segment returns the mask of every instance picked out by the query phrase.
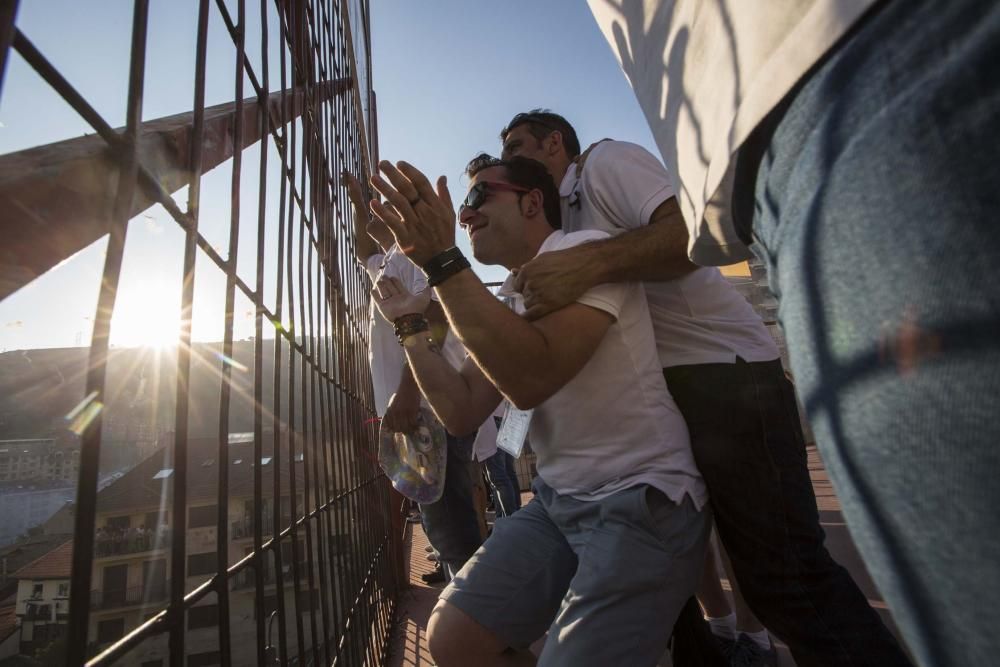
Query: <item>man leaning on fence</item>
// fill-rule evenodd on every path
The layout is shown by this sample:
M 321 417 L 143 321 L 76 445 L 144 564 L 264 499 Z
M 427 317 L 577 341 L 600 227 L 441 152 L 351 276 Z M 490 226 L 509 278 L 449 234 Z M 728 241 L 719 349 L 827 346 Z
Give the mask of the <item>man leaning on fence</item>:
M 531 323 L 517 315 L 524 307 L 509 278 L 500 293 L 515 296 L 515 313 L 495 298 L 481 283 L 455 245 L 455 213 L 443 177 L 435 192 L 424 175 L 408 164 L 379 164 L 388 181 L 376 175 L 372 181 L 392 205 L 371 204 L 374 212 L 390 226 L 402 251 L 426 272 L 453 329 L 471 355 L 459 371 L 448 364 L 426 332 L 419 299 L 410 295 L 396 279 L 380 280 L 374 294 L 384 315 L 395 322 L 419 386 L 448 429 L 461 434 L 477 427 L 505 395 L 527 420 L 538 469 L 534 499 L 508 518 L 498 521 L 492 535 L 443 593 L 429 623 L 429 646 L 438 665 L 531 664 L 535 659 L 526 649 L 549 631 L 539 662 L 548 665 L 654 665 L 665 650 L 664 623 L 671 623 L 697 583 L 708 530 L 705 489 L 691 456 L 686 427 L 667 391 L 658 363 L 646 301 L 637 282 L 594 286 L 573 303 Z M 521 158 L 503 162 L 482 155 L 468 165 L 471 186 L 461 210 L 461 224 L 469 233 L 476 259 L 514 269 L 537 255 L 602 237 L 600 231 L 566 235 L 560 229 L 559 194 L 542 164 Z

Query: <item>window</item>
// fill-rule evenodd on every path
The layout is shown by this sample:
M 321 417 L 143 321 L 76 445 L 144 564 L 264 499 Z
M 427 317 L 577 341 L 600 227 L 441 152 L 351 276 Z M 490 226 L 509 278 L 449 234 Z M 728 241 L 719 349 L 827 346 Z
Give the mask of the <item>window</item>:
M 187 576 L 211 575 L 216 573 L 216 554 L 211 552 L 206 553 L 192 554 L 188 556 L 187 563 Z
M 58 590 L 57 597 L 64 598 L 69 596 L 69 589 L 70 587 L 68 582 L 63 583 L 58 583 Z
M 188 655 L 187 660 L 187 667 L 207 667 L 220 664 L 220 656 L 218 651 L 211 651 Z
M 124 634 L 125 625 L 123 617 L 104 620 L 98 622 L 97 631 L 97 641 L 101 644 L 113 642 L 121 638 Z
M 213 627 L 218 625 L 218 607 L 216 604 L 206 605 L 193 607 L 188 610 L 188 619 L 187 626 L 188 630 L 203 628 Z
M 106 522 L 107 529 L 126 529 L 130 527 L 131 523 L 130 516 L 119 516 L 117 517 L 109 517 Z
M 43 595 L 44 583 L 34 583 L 32 588 L 31 599 L 41 599 Z
M 191 507 L 189 510 L 189 528 L 208 527 L 215 526 L 218 518 L 218 511 L 216 505 Z

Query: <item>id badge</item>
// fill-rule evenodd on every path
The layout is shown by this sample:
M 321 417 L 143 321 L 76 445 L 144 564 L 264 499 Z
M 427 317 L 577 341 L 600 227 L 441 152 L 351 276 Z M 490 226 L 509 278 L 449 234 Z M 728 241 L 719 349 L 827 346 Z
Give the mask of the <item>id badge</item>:
M 508 403 L 497 436 L 497 447 L 504 450 L 515 458 L 520 458 L 529 429 L 530 422 L 533 414 L 533 410 L 521 410 Z

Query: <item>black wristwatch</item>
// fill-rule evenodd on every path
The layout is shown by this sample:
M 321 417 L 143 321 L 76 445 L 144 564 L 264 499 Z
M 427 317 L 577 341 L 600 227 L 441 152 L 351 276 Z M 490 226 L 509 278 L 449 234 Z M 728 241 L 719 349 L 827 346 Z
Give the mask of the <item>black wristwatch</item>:
M 458 247 L 454 246 L 434 256 L 421 267 L 427 278 L 429 287 L 435 287 L 457 273 L 471 266 Z

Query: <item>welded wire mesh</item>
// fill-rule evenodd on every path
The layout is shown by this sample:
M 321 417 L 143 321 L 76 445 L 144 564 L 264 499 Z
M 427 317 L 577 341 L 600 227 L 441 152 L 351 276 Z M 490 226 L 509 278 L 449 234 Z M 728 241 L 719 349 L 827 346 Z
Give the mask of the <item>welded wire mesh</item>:
M 201 0 L 197 10 L 193 90 L 176 91 L 192 100 L 189 113 L 144 122 L 142 112 L 150 31 L 148 0 L 135 1 L 131 20 L 119 25 L 131 34 L 126 126 L 115 130 L 16 24 L 16 3 L 6 3 L 0 15 L 0 52 L 7 61 L 15 52 L 98 134 L 0 157 L 0 168 L 8 176 L 26 162 L 45 160 L 53 167 L 43 182 L 19 176 L 19 208 L 45 226 L 44 236 L 29 224 L 21 228 L 22 250 L 3 276 L 4 296 L 105 234 L 108 239 L 87 369 L 85 399 L 70 415 L 81 444 L 66 649 L 68 664 L 380 664 L 385 656 L 395 602 L 399 549 L 387 482 L 375 459 L 377 433 L 367 363 L 368 278 L 353 260 L 351 212 L 341 174 L 345 169 L 364 179 L 375 159 L 368 6 L 364 0 Z M 99 492 L 111 336 L 130 222 L 151 206 L 159 206 L 184 239 L 180 268 L 180 329 L 175 353 L 165 355 L 172 382 L 171 427 L 152 454 Z M 224 27 L 233 63 L 227 103 L 206 107 L 209 25 Z M 213 168 L 229 172 L 224 243 L 210 233 L 202 208 Z M 222 341 L 212 344 L 195 341 L 192 332 L 205 285 L 214 286 Z M 73 211 L 24 205 L 28 193 L 51 197 L 60 189 L 92 189 Z M 113 187 L 112 206 L 94 226 L 81 225 L 87 203 L 108 196 L 101 186 Z M 78 161 L 94 179 L 80 184 Z M 253 333 L 238 341 L 237 330 L 250 324 Z

